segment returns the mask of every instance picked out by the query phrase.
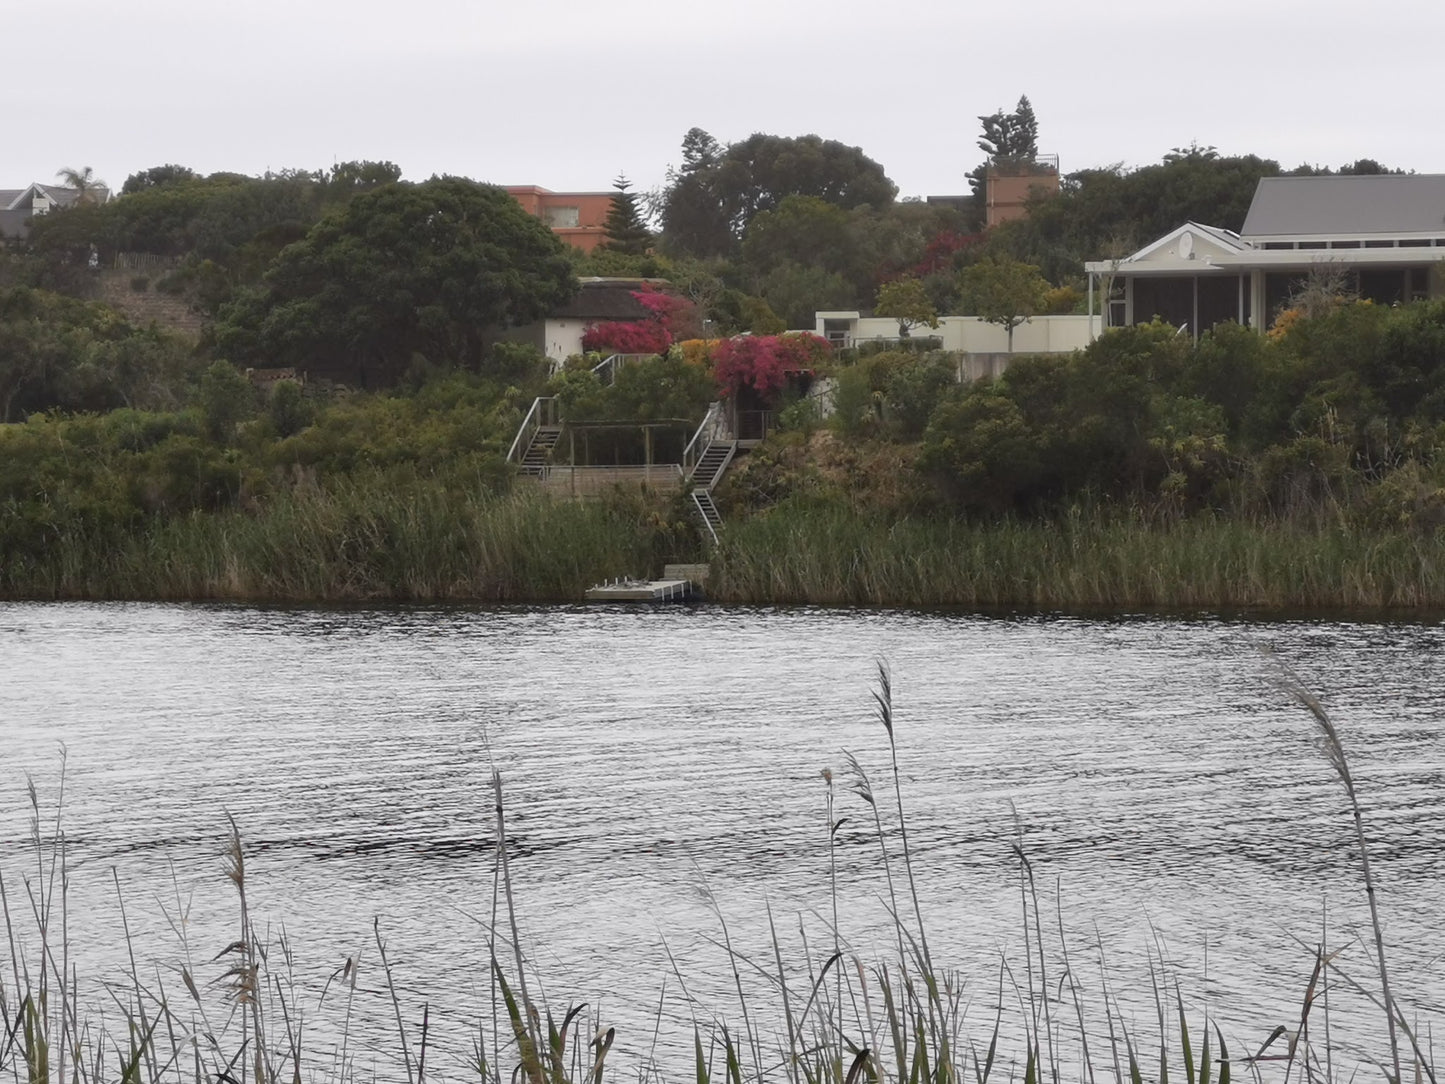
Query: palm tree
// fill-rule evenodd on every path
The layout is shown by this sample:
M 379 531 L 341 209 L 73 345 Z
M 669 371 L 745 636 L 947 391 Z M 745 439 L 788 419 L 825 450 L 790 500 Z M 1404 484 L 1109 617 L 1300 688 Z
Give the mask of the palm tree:
M 77 203 L 94 202 L 96 191 L 105 188 L 104 182 L 95 177 L 92 167 L 86 166 L 79 170 L 65 166 L 56 173 L 57 178 L 63 181 L 65 186 L 78 192 Z

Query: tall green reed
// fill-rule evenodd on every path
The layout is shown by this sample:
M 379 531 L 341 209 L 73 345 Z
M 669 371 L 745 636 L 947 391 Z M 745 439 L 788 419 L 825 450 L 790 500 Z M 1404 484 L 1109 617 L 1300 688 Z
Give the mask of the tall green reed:
M 1157 523 L 1125 511 L 1092 510 L 1052 521 L 1005 520 L 980 522 L 921 516 L 896 519 L 836 505 L 790 503 L 729 525 L 710 577 L 709 592 L 724 602 L 929 607 L 1245 609 L 1366 609 L 1445 608 L 1445 535 L 1200 516 Z
M 694 556 L 689 526 L 672 522 L 665 502 L 623 496 L 587 502 L 557 500 L 521 487 L 507 494 L 461 490 L 437 480 L 416 479 L 406 485 L 344 477 L 325 487 L 282 491 L 254 509 L 150 517 L 124 529 L 77 528 L 56 533 L 43 556 L 0 562 L 0 596 L 16 597 L 307 601 L 388 600 L 472 600 L 495 601 L 580 600 L 588 586 L 621 575 L 652 574 L 665 558 Z

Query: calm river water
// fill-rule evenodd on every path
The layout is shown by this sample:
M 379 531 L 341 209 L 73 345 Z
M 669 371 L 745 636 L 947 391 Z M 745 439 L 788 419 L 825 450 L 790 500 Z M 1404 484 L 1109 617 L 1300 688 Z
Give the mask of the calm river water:
M 356 954 L 373 961 L 372 919 L 379 919 L 411 1019 L 430 1002 L 439 1069 L 458 1076 L 486 985 L 485 920 L 492 896 L 492 767 L 504 778 L 522 934 L 552 1001 L 586 1000 L 619 1029 L 616 1056 L 688 1073 L 691 1029 L 666 952 L 706 1010 L 736 1016 L 707 885 L 740 950 L 769 963 L 766 903 L 788 953 L 801 954 L 800 927 L 818 949 L 829 904 L 823 768 L 838 780 L 838 873 L 843 933 L 864 960 L 889 958 L 886 889 L 869 807 L 847 790 L 844 750 L 854 753 L 882 792 L 889 777 L 887 737 L 871 711 L 877 658 L 892 664 L 899 760 L 920 897 L 934 957 L 962 972 L 980 1019 L 989 1018 L 1000 955 L 1023 959 L 1014 810 L 1042 892 L 1048 937 L 1057 939 L 1056 899 L 1080 978 L 1097 983 L 1099 943 L 1124 1014 L 1146 1028 L 1154 1012 L 1148 957 L 1162 953 L 1193 1009 L 1207 1008 L 1243 1048 L 1296 1016 L 1323 918 L 1333 945 L 1363 933 L 1366 910 L 1342 790 L 1313 743 L 1312 721 L 1274 685 L 1260 646 L 1271 645 L 1321 694 L 1342 728 L 1363 795 L 1397 991 L 1423 1022 L 1445 1019 L 1441 886 L 1445 876 L 1445 633 L 1439 626 L 1023 617 L 814 610 L 684 609 L 274 610 L 208 606 L 0 604 L 0 867 L 14 903 L 21 877 L 34 872 L 26 775 L 53 816 L 65 750 L 64 826 L 72 874 L 69 926 L 76 962 L 91 980 L 117 977 L 123 962 L 116 880 L 141 954 L 164 971 L 181 960 L 184 928 L 198 980 L 220 974 L 212 958 L 235 934 L 235 901 L 220 859 L 230 814 L 245 839 L 249 896 L 256 913 L 290 936 L 299 971 L 315 979 Z M 1334 1023 L 1346 1052 L 1380 1054 L 1380 1028 L 1342 996 Z M 381 1052 L 390 1008 L 365 962 L 357 1031 Z M 1368 980 L 1369 953 L 1356 944 L 1342 962 Z M 381 1076 L 397 1067 L 375 1052 Z

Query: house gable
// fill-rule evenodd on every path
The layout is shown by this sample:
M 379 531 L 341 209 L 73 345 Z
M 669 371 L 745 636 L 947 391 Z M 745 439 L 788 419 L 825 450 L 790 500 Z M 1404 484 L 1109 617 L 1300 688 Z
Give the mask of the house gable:
M 1181 271 L 1196 270 L 1201 265 L 1210 265 L 1219 260 L 1235 256 L 1249 248 L 1238 236 L 1229 231 L 1190 221 L 1120 262 L 1119 271 L 1132 271 L 1176 269 Z

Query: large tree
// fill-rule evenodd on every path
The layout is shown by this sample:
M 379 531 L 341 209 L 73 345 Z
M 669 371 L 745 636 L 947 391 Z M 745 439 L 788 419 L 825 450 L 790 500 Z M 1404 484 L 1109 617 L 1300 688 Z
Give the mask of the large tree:
M 672 179 L 663 197 L 663 224 L 674 249 L 700 256 L 724 255 L 734 249 L 755 216 L 778 207 L 788 196 L 810 196 L 846 209 L 864 206 L 882 207 L 893 203 L 897 190 L 880 165 L 857 148 L 813 135 L 791 138 L 758 133 L 721 151 L 706 133 L 696 130 L 688 134 L 693 146 L 692 158 Z
M 660 214 L 665 248 L 672 254 L 711 257 L 727 253 L 734 244 L 728 212 L 716 183 L 716 175 L 722 149 L 714 137 L 700 128 L 693 127 L 685 134 L 682 146 L 682 166 L 675 170 L 669 168 L 666 187 L 660 201 Z
M 130 195 L 149 188 L 160 187 L 197 179 L 197 173 L 189 167 L 169 163 L 143 170 L 128 176 L 122 187 L 121 195 Z
M 479 367 L 490 335 L 503 328 L 533 322 L 572 296 L 577 287 L 561 242 L 502 189 L 460 178 L 442 177 L 419 184 L 393 184 L 359 195 L 321 220 L 301 242 L 284 248 L 260 283 L 223 310 L 216 332 L 221 351 L 233 361 L 259 365 L 301 367 L 367 386 L 385 386 L 395 381 L 414 360 Z

